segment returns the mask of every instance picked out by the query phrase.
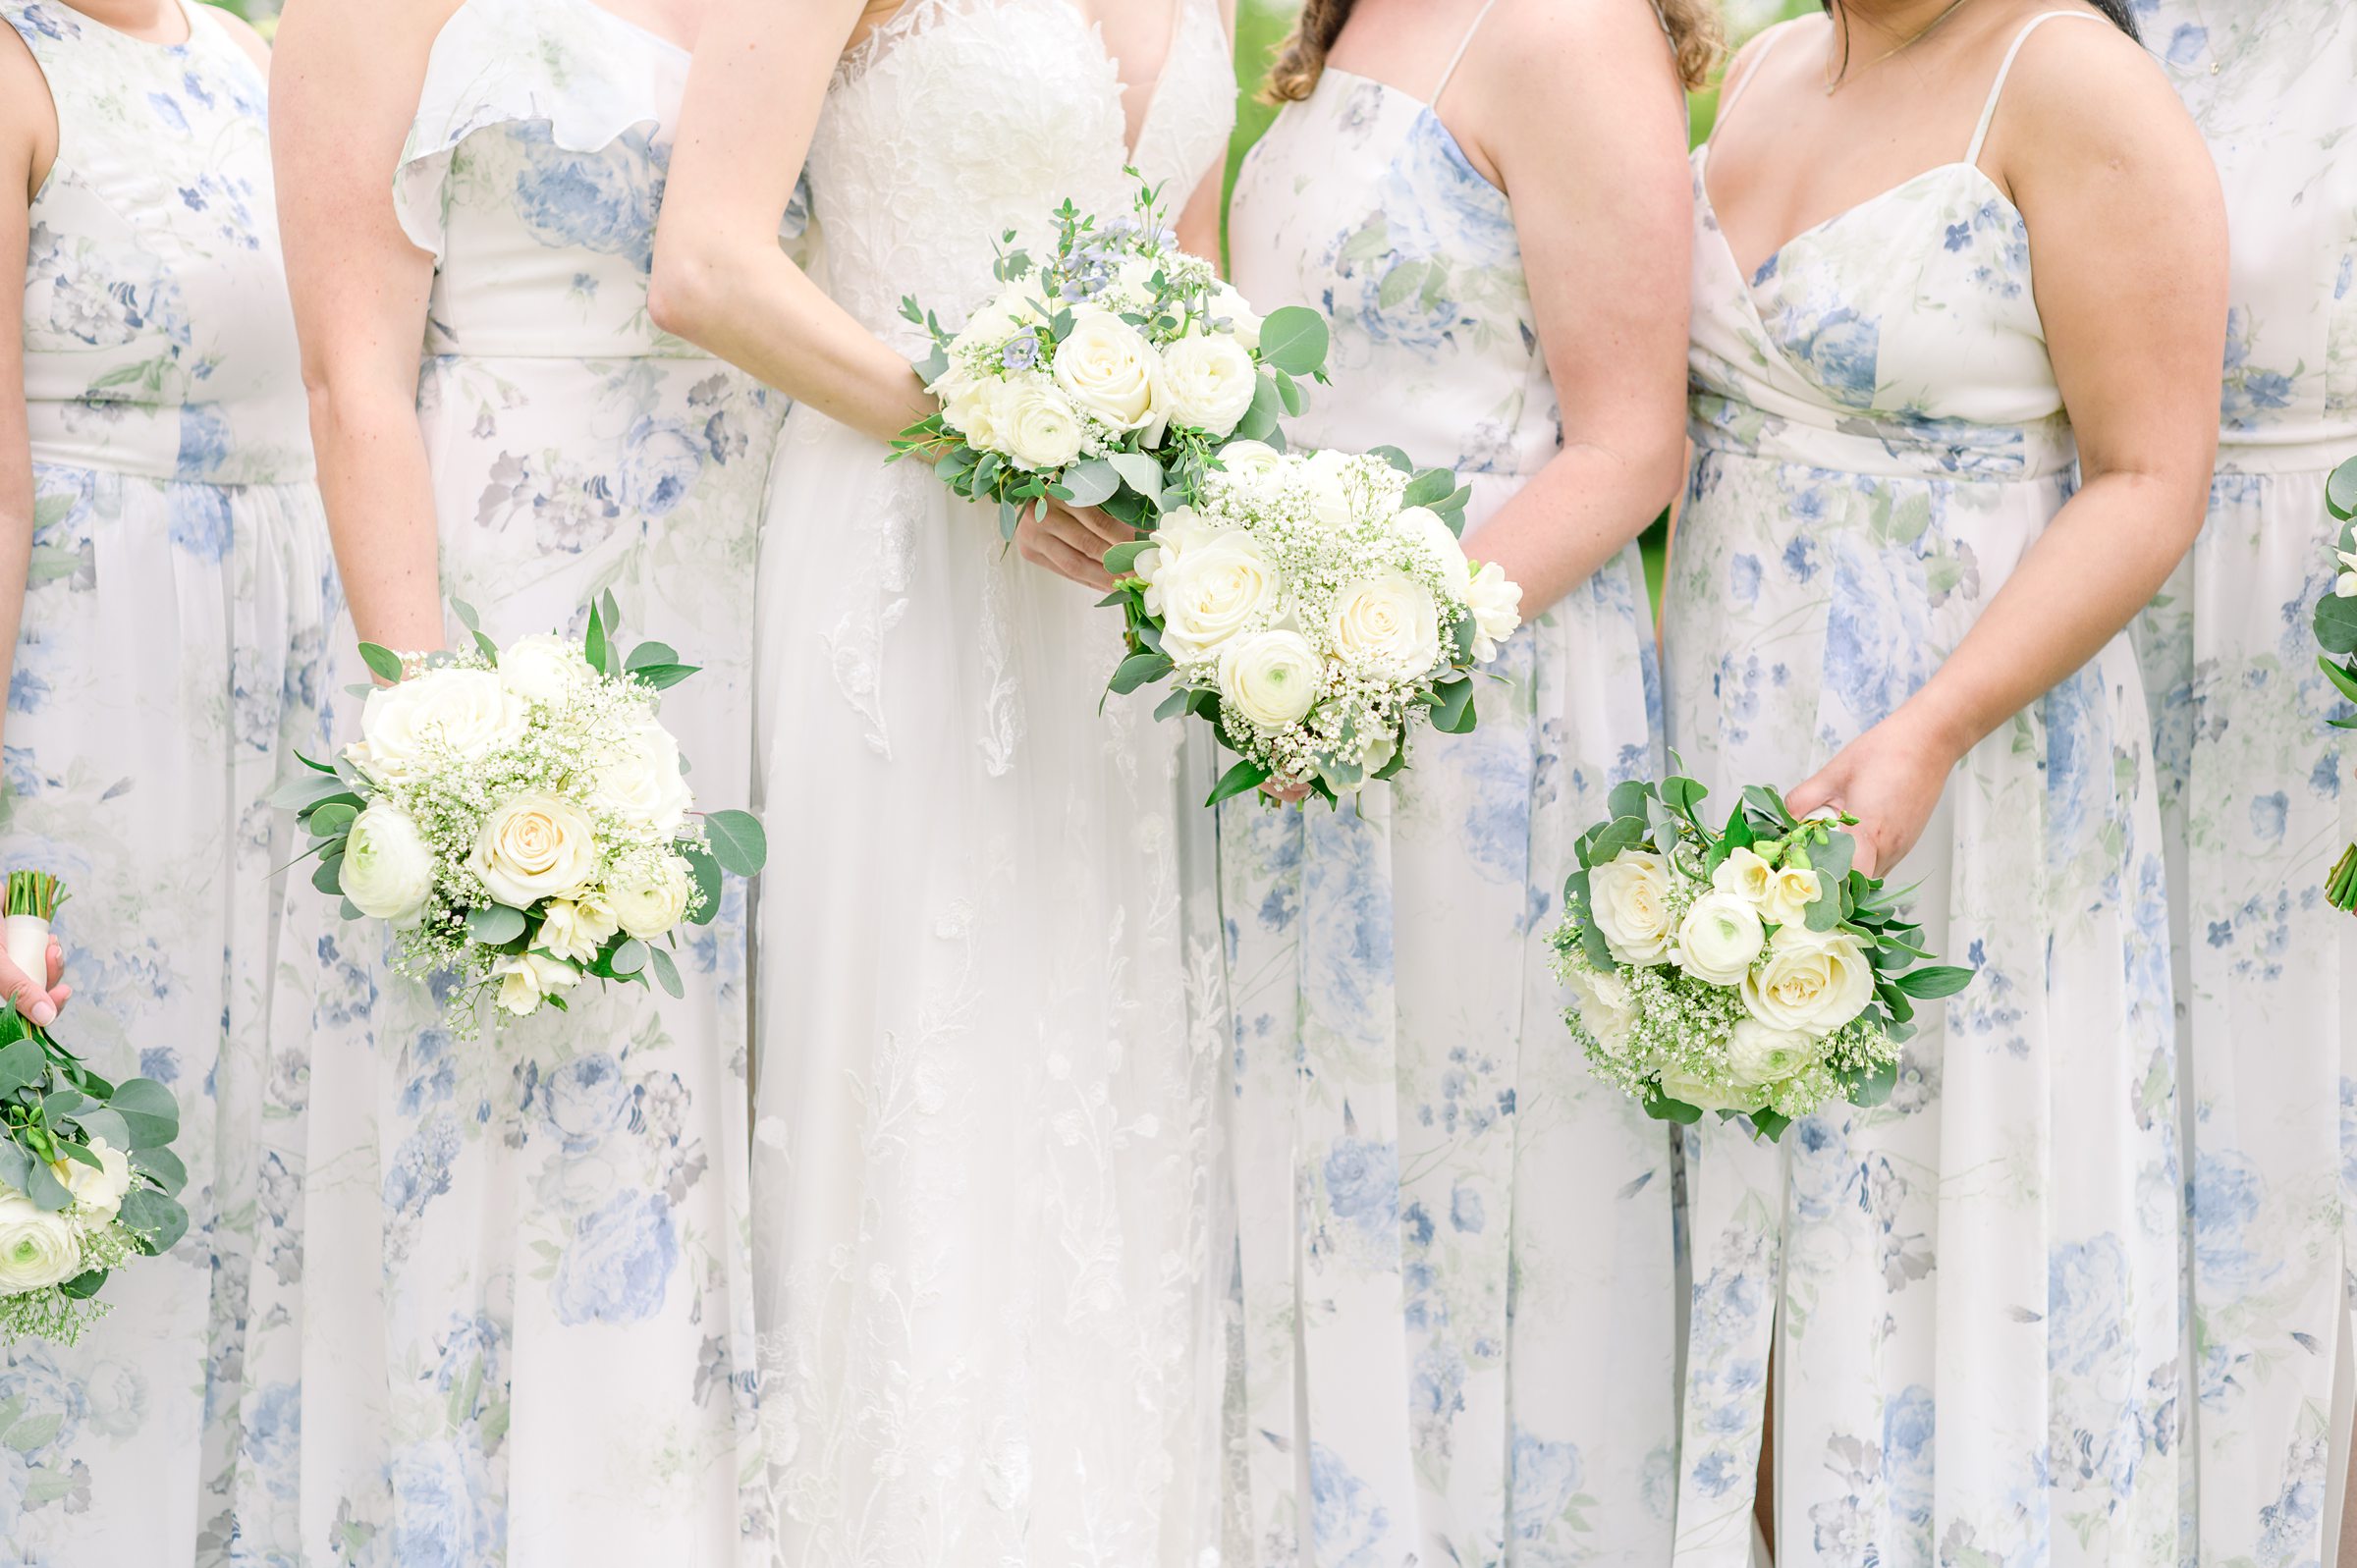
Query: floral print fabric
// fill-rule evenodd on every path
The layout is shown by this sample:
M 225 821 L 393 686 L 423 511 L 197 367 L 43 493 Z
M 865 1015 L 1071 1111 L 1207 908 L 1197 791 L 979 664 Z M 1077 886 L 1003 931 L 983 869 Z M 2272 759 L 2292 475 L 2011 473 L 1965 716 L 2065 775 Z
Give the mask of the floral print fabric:
M 274 1550 L 306 1564 L 461 1563 L 524 1568 L 625 1560 L 709 1563 L 766 1560 L 768 1516 L 759 1491 L 739 1489 L 758 1469 L 746 1194 L 747 998 L 743 888 L 731 882 L 718 921 L 695 929 L 678 953 L 687 997 L 584 986 L 571 1006 L 464 1043 L 442 1028 L 438 999 L 387 969 L 387 931 L 308 899 L 309 928 L 289 957 L 289 1024 L 311 1041 L 310 1247 L 286 1312 L 307 1342 L 300 1510 Z M 583 0 L 466 0 L 438 39 L 393 200 L 410 236 L 438 260 L 416 406 L 434 484 L 444 584 L 497 637 L 579 626 L 585 604 L 609 588 L 621 604 L 625 643 L 659 638 L 703 672 L 665 698 L 662 717 L 689 759 L 699 807 L 749 802 L 751 587 L 759 502 L 785 406 L 772 393 L 650 326 L 644 307 L 653 232 L 687 56 Z M 335 726 L 347 739 L 358 707 L 337 687 Z
M 1543 943 L 1577 836 L 1599 816 L 1613 783 L 1658 772 L 1657 702 L 1641 576 L 1633 548 L 1512 638 L 1480 694 L 1480 727 L 1463 737 L 1420 736 L 1410 771 L 1336 814 L 1232 802 L 1221 811 L 1221 871 L 1235 1016 L 1231 1122 L 1239 1215 L 1243 1371 L 1231 1553 L 1239 1562 L 1347 1568 L 1423 1563 L 1553 1565 L 1667 1558 L 1673 1488 L 1673 1264 L 1668 1130 L 1589 1075 L 1565 1032 Z M 1329 68 L 1309 100 L 1288 106 L 1245 165 L 1230 218 L 1236 286 L 1261 309 L 1310 302 L 1331 318 L 1333 379 L 1289 429 L 1298 443 L 1355 450 L 1392 443 L 1422 463 L 1454 464 L 1472 485 L 1475 529 L 1560 449 L 1560 418 L 1507 197 L 1478 173 L 1433 110 L 1398 89 Z
M 166 46 L 128 38 L 52 0 L 0 0 L 0 11 L 46 76 L 60 130 L 59 160 L 33 204 L 23 315 L 35 525 L 31 568 L 8 702 L 0 864 L 55 871 L 71 888 L 59 925 L 77 994 L 59 1033 L 102 1074 L 164 1080 L 180 1099 L 192 1231 L 180 1247 L 110 1281 L 111 1311 L 74 1347 L 27 1341 L 0 1353 L 0 1542 L 21 1562 L 228 1563 L 251 1521 L 266 1525 L 292 1482 L 299 1357 L 274 1350 L 266 1325 L 276 1281 L 300 1271 L 305 1052 L 271 1024 L 286 891 L 271 874 L 295 853 L 290 824 L 266 804 L 291 745 L 317 746 L 335 582 L 317 499 L 272 193 L 262 73 L 204 7 L 189 7 L 189 40 Z
M 1743 1565 L 1772 1350 L 1781 1563 L 2177 1564 L 2183 1411 L 2180 1191 L 2164 869 L 2143 687 L 2122 638 L 1969 752 L 1898 878 L 1913 883 L 1929 947 L 1980 971 L 1957 999 L 1925 1009 L 1888 1105 L 1821 1111 L 1770 1145 L 1712 1118 L 1686 1138 L 1693 1260 L 1677 1518 L 1679 1562 Z M 1794 785 L 1918 688 L 1961 638 L 2072 490 L 2072 448 L 2033 299 L 2024 223 L 1973 162 L 1942 166 L 1799 236 L 1745 278 L 1708 200 L 1706 148 L 1697 153 L 1691 433 L 1698 449 L 1664 603 L 1671 744 L 1720 799 L 1746 783 Z
M 2357 1024 L 2350 1021 L 2357 926 L 2323 901 L 2324 870 L 2357 830 L 2351 747 L 2327 722 L 2349 712 L 2316 666 L 2311 608 L 2331 587 L 2330 549 L 2338 530 L 2323 500 L 2330 468 L 2357 454 L 2357 13 L 2331 0 L 2145 0 L 2136 18 L 2207 137 L 2226 190 L 2233 266 L 2220 448 L 2206 524 L 2193 553 L 2135 629 L 2148 679 L 2172 870 L 2175 947 L 2190 1098 L 2195 1375 L 2190 1400 L 2200 1479 L 2196 1507 L 2203 1561 L 2293 1564 L 2327 1555 L 2326 1483 L 2348 1466 L 2329 1450 L 2335 1361 L 2343 1349 L 2357 1113 Z

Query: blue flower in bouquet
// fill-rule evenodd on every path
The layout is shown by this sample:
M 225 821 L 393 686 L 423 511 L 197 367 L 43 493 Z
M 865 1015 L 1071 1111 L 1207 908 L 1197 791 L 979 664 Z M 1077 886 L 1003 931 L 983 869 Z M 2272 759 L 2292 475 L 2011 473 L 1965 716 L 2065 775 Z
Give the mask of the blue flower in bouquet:
M 550 1289 L 559 1322 L 571 1325 L 590 1322 L 630 1323 L 644 1320 L 662 1309 L 668 1278 L 679 1261 L 679 1247 L 669 1204 L 662 1194 L 624 1191 L 580 1221 L 558 1265 Z
M 1002 351 L 1002 361 L 1009 371 L 1021 371 L 1030 369 L 1038 361 L 1040 347 L 1039 340 L 1034 329 L 1026 328 L 1008 341 Z

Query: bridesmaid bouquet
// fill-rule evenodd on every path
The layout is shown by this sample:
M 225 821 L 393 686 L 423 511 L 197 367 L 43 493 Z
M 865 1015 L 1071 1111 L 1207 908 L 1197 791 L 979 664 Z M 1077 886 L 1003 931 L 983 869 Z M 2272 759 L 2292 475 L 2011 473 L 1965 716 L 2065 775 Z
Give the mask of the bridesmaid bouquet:
M 1067 202 L 1055 213 L 1056 249 L 1037 263 L 1021 249 L 1002 253 L 993 271 L 1005 288 L 955 334 L 909 297 L 902 314 L 928 331 L 935 348 L 915 368 L 943 408 L 902 432 L 894 457 L 931 456 L 935 473 L 960 497 L 997 502 L 1002 534 L 1011 540 L 1025 511 L 1054 499 L 1077 507 L 1097 506 L 1133 527 L 1194 497 L 1214 454 L 1230 439 L 1279 440 L 1278 419 L 1304 406 L 1300 378 L 1323 379 L 1329 332 L 1317 311 L 1293 305 L 1261 318 L 1203 259 L 1178 251 L 1149 188 L 1141 188 L 1133 212 L 1102 223 Z
M 2357 458 L 2340 464 L 2327 482 L 2327 505 L 2330 515 L 2342 523 L 2335 542 L 2336 566 L 2333 589 L 2318 603 L 2314 616 L 2315 633 L 2323 651 L 2319 659 L 2320 668 L 2344 699 L 2357 703 Z M 2326 892 L 2329 903 L 2345 912 L 2357 912 L 2357 843 L 2346 847 L 2328 873 Z M 2334 729 L 2357 730 L 2357 717 L 2328 720 Z
M 685 989 L 670 950 L 683 924 L 707 924 L 718 914 L 723 871 L 749 878 L 766 860 L 766 840 L 757 820 L 740 810 L 695 817 L 677 742 L 656 717 L 656 694 L 697 673 L 665 644 L 644 642 L 625 656 L 614 635 L 619 616 L 610 593 L 590 610 L 584 643 L 537 633 L 497 648 L 464 604 L 454 608 L 476 641 L 473 652 L 430 655 L 419 673 L 401 678 L 411 661 L 378 645 L 361 644 L 362 659 L 388 685 L 368 689 L 359 738 L 332 765 L 301 758 L 312 773 L 282 789 L 277 803 L 298 813 L 319 858 L 313 886 L 343 898 L 345 917 L 386 919 L 400 928 L 396 970 L 418 979 L 439 971 L 456 977 L 445 1009 L 454 1034 L 472 1036 L 481 997 L 496 994 L 495 1020 L 567 1005 L 564 994 L 585 978 L 646 985 L 648 974 L 676 999 Z
M 1697 814 L 1706 789 L 1691 779 L 1669 777 L 1660 783 L 1624 782 L 1611 792 L 1612 817 L 1583 834 L 1565 890 L 1565 919 L 1552 937 L 1557 970 L 1574 995 L 1564 1018 L 1598 1073 L 1627 1091 L 1655 1118 L 1692 1124 L 1707 1110 L 1745 1116 L 1771 1139 L 1837 1095 L 1856 1106 L 1881 1105 L 1894 1087 L 1899 1044 L 1912 1035 L 1913 1001 L 1952 996 L 1971 981 L 1971 968 L 1914 965 L 1927 957 L 1918 927 L 1899 918 L 1896 893 L 1853 867 L 1855 818 L 1822 816 L 1798 822 L 1773 788 L 1748 786 L 1722 831 L 1713 832 Z
M 20 1014 L 12 1002 L 0 1008 L 0 1340 L 30 1336 L 70 1343 L 107 1308 L 95 1298 L 111 1272 L 138 1256 L 161 1256 L 185 1234 L 189 1219 L 177 1197 L 186 1183 L 187 1170 L 169 1147 L 179 1134 L 179 1109 L 173 1093 L 160 1082 L 138 1077 L 116 1085 L 87 1070 L 77 1056 Z M 7 943 L 11 956 L 27 975 L 46 975 L 49 923 L 65 895 L 55 877 L 21 870 L 7 875 L 5 893 Z
M 1471 678 L 1519 623 L 1520 591 L 1494 564 L 1475 567 L 1459 544 L 1465 492 L 1447 469 L 1410 474 L 1403 455 L 1281 454 L 1258 442 L 1236 441 L 1204 473 L 1196 505 L 1172 510 L 1149 536 L 1109 551 L 1104 562 L 1118 583 L 1106 603 L 1124 610 L 1127 652 L 1109 684 L 1119 694 L 1170 676 L 1176 688 L 1157 710 L 1158 719 L 1199 714 L 1240 758 L 1220 780 L 1207 804 L 1270 784 L 1282 789 L 1304 788 L 1332 803 L 1406 767 L 1413 725 L 1424 720 L 1443 732 L 1465 733 L 1475 725 Z

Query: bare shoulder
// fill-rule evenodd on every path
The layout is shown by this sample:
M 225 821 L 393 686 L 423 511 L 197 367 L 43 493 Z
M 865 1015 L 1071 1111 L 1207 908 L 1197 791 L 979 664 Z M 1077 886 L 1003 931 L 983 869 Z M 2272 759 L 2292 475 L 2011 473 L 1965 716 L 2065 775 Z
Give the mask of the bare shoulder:
M 1544 108 L 1557 127 L 1564 114 L 1583 120 L 1594 114 L 1618 114 L 1638 98 L 1650 103 L 1676 88 L 1675 68 L 1669 41 L 1649 0 L 1498 0 L 1468 52 L 1465 70 L 1478 72 L 1498 103 L 1490 118 L 1495 120 Z
M 44 172 L 56 154 L 57 128 L 54 104 L 44 75 L 22 38 L 12 27 L 0 26 L 0 189 L 23 192 L 25 199 L 30 201 L 37 172 Z
M 393 61 L 420 66 L 435 40 L 463 0 L 372 0 L 366 4 L 354 4 L 347 0 L 286 0 L 272 47 L 277 58 L 348 68 L 375 78 Z
M 1779 49 L 1797 50 L 1801 39 L 1814 36 L 1821 47 L 1832 27 L 1829 17 L 1816 14 L 1789 19 L 1762 29 L 1733 52 L 1721 77 L 1722 91 L 1740 82 L 1753 72 L 1770 53 Z
M 1992 129 L 1992 150 L 2008 165 L 2038 166 L 2058 159 L 2117 159 L 2138 155 L 2171 161 L 2197 161 L 2207 168 L 2207 155 L 2197 129 L 2160 65 L 2140 43 L 2090 8 L 2045 23 L 2021 40 Z
M 218 6 L 207 6 L 212 18 L 227 33 L 231 39 L 267 74 L 271 52 L 268 43 L 252 26 L 236 14 Z

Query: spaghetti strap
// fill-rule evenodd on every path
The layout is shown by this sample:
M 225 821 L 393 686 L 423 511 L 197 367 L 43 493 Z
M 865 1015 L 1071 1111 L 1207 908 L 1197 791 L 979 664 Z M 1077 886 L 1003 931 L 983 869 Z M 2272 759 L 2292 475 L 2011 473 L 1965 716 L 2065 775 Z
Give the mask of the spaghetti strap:
M 1723 85 L 1721 100 L 1707 140 L 1716 140 L 1734 108 L 1756 79 L 1767 60 L 1790 29 L 1789 24 L 1773 27 L 1761 35 L 1757 52 L 1742 77 L 1729 85 Z
M 1458 44 L 1429 95 L 1428 103 L 1437 108 L 1442 96 L 1465 55 L 1479 28 L 1496 4 L 1498 0 L 1485 0 Z
M 1992 85 L 1964 158 L 1964 163 L 1977 165 L 2003 89 L 2018 53 L 2031 34 L 2045 23 L 2057 18 L 2107 22 L 2108 19 L 2094 13 L 2077 11 L 2050 11 L 2031 17 L 2018 30 L 2002 60 Z

